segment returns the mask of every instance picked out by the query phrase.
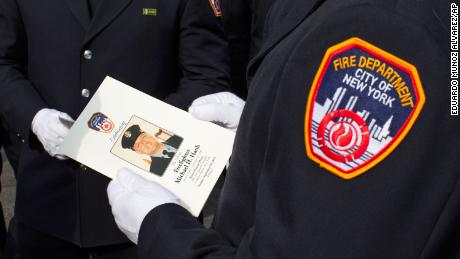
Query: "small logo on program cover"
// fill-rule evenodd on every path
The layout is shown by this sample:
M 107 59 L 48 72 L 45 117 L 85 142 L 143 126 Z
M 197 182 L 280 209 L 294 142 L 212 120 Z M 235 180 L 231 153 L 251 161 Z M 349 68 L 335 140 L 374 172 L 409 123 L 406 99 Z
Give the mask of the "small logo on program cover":
M 311 87 L 306 109 L 305 122 L 305 141 L 308 157 L 330 172 L 344 179 L 351 179 L 367 171 L 379 163 L 395 149 L 408 133 L 419 115 L 425 101 L 425 97 L 417 70 L 414 66 L 385 51 L 358 38 L 352 38 L 329 48 L 325 55 Z
M 109 119 L 109 117 L 100 112 L 98 112 L 93 114 L 88 122 L 88 127 L 96 131 L 103 133 L 111 133 L 114 127 L 114 123 Z

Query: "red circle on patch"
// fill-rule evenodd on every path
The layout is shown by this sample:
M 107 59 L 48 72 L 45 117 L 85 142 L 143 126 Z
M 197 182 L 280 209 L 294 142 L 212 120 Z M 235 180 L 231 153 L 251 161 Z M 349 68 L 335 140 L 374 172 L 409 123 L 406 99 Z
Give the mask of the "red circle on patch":
M 317 135 L 320 148 L 326 156 L 333 160 L 344 163 L 356 160 L 364 154 L 369 144 L 370 139 L 369 134 L 369 130 L 364 120 L 357 114 L 352 111 L 343 109 L 334 111 L 326 115 L 321 122 L 318 129 Z
M 110 131 L 112 128 L 112 124 L 110 122 L 106 121 L 101 124 L 103 125 L 101 125 L 104 131 Z

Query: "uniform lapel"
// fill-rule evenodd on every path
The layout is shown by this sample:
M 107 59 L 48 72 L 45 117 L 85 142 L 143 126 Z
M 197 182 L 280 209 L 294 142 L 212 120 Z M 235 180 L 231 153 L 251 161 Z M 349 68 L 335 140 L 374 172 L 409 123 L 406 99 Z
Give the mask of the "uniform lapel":
M 281 15 L 281 17 L 275 17 L 279 19 L 278 20 L 282 19 L 278 25 L 274 26 L 267 38 L 262 45 L 260 50 L 256 56 L 251 60 L 248 66 L 248 75 L 250 75 L 252 70 L 252 66 L 257 65 L 262 58 L 279 42 L 287 35 L 299 25 L 302 21 L 319 7 L 325 0 L 300 0 L 298 1 L 285 1 L 283 6 L 281 6 L 274 4 L 272 8 L 279 8 L 282 10 L 271 10 L 272 14 L 274 12 Z
M 90 40 L 94 37 L 114 20 L 132 0 L 100 0 L 104 2 L 102 2 L 95 13 L 91 22 L 88 30 L 85 36 L 84 43 L 88 42 Z M 78 0 L 73 0 L 73 1 L 77 1 Z M 68 1 L 72 1 L 72 0 L 68 0 Z
M 69 7 L 72 13 L 86 31 L 89 27 L 90 23 L 90 17 L 89 12 L 88 5 L 86 0 L 65 0 L 65 1 Z

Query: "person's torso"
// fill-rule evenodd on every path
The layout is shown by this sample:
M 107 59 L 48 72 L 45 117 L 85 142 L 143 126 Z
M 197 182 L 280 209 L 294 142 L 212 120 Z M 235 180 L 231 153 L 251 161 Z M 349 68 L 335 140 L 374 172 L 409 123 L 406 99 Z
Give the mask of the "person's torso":
M 441 4 L 426 7 L 427 2 L 409 3 L 374 1 L 326 1 L 304 19 L 263 57 L 251 85 L 248 100 L 237 135 L 235 151 L 228 175 L 232 175 L 224 187 L 223 203 L 216 222 L 216 228 L 223 232 L 233 243 L 250 242 L 248 253 L 257 258 L 443 258 L 458 253 L 460 205 L 460 168 L 457 162 L 460 145 L 460 124 L 456 117 L 450 116 L 447 48 L 442 43 L 447 33 L 435 14 Z M 363 77 L 351 84 L 346 75 L 358 77 L 360 73 L 377 78 L 376 85 L 366 84 Z M 254 190 L 230 193 L 243 183 L 241 179 L 251 183 Z M 335 72 L 333 60 L 355 55 L 357 63 L 337 63 Z M 400 90 L 395 71 L 402 75 L 409 90 Z M 378 88 L 379 82 L 394 83 L 384 99 L 382 94 L 385 88 Z M 415 103 L 422 104 L 422 91 L 425 96 L 425 104 L 412 107 L 407 104 L 410 95 Z M 240 217 L 231 214 L 239 200 L 241 206 Z M 359 63 L 360 58 L 365 62 L 379 60 L 379 66 Z M 252 175 L 243 177 L 239 171 Z M 375 89 L 379 89 L 380 95 L 374 95 Z M 419 115 L 416 107 L 422 107 Z
M 67 113 L 76 119 L 107 74 L 145 93 L 161 99 L 176 91 L 182 76 L 179 57 L 179 44 L 180 24 L 187 1 L 131 0 L 101 0 L 96 12 L 90 17 L 87 0 L 42 1 L 18 0 L 18 7 L 25 30 L 27 61 L 27 76 L 48 107 Z M 30 141 L 20 154 L 16 210 L 19 221 L 30 225 L 39 230 L 83 246 L 93 246 L 110 244 L 128 241 L 124 235 L 117 229 L 107 200 L 106 189 L 109 179 L 87 168 L 69 160 L 59 161 L 51 157 L 43 150 L 35 137 L 31 134 Z
M 50 107 L 69 113 L 72 117 L 76 117 L 90 99 L 81 95 L 83 89 L 88 89 L 90 98 L 106 75 L 109 75 L 146 93 L 161 99 L 176 90 L 181 73 L 178 58 L 178 38 L 180 21 L 185 1 L 132 0 L 116 1 L 102 1 L 91 19 L 86 0 L 67 1 L 48 0 L 44 2 L 22 0 L 17 3 L 23 19 L 27 41 L 27 73 L 29 78 Z

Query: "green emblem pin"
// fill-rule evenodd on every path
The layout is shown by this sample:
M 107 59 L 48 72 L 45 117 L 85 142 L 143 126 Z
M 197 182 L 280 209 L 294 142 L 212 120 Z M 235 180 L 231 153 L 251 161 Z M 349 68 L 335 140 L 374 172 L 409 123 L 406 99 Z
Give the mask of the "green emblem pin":
M 145 16 L 156 16 L 157 14 L 157 9 L 155 8 L 143 8 L 142 10 L 142 14 Z

